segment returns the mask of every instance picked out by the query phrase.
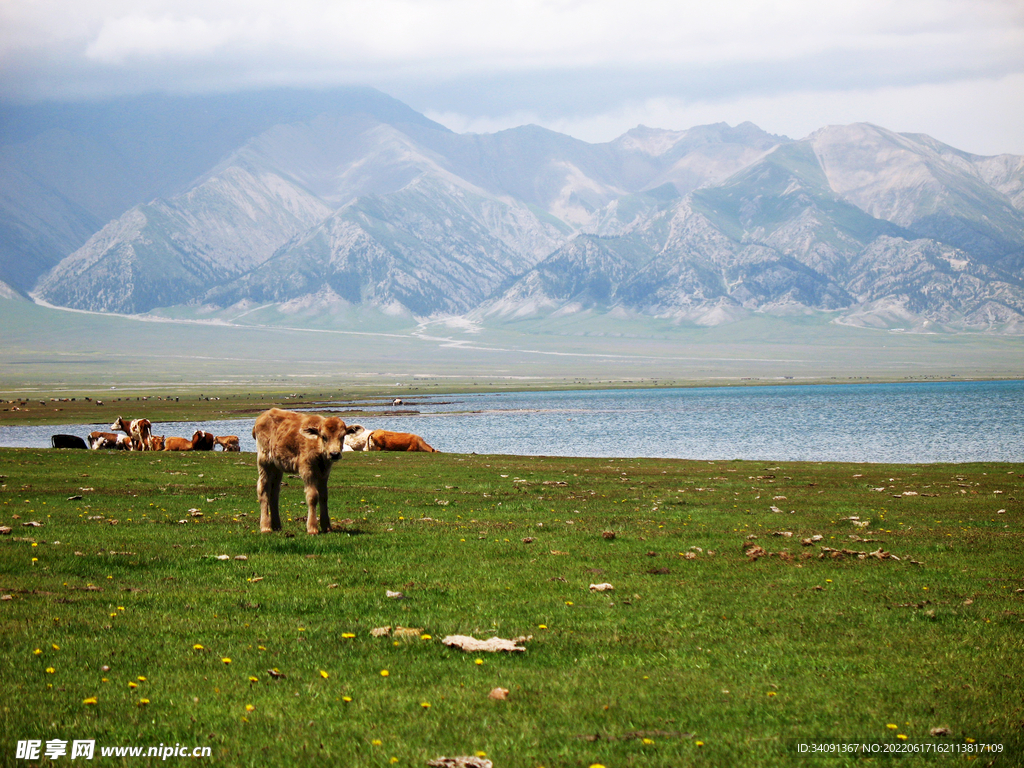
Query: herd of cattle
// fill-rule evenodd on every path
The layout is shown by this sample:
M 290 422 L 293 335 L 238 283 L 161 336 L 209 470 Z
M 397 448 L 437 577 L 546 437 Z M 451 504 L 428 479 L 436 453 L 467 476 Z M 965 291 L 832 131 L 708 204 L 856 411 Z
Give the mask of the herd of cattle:
M 202 430 L 196 430 L 190 439 L 181 437 L 170 437 L 153 435 L 151 422 L 145 418 L 129 420 L 119 417 L 110 427 L 110 431 L 92 431 L 86 441 L 76 435 L 60 434 L 51 436 L 51 445 L 55 448 L 104 449 L 134 451 L 211 451 L 218 445 L 225 451 L 240 451 L 239 437 L 234 435 L 218 436 Z
M 260 526 L 263 533 L 280 530 L 279 497 L 284 473 L 296 474 L 303 480 L 308 511 L 306 523 L 307 533 L 314 534 L 330 531 L 327 482 L 332 467 L 345 451 L 382 451 L 437 452 L 420 435 L 382 430 L 366 430 L 362 425 L 346 425 L 342 419 L 273 408 L 257 417 L 252 431 L 257 447 L 257 493 L 260 505 Z M 120 417 L 110 426 L 111 432 L 93 431 L 89 436 L 88 448 L 151 451 L 171 451 L 212 450 L 218 444 L 226 451 L 240 451 L 238 436 L 219 436 L 197 429 L 191 438 L 153 436 L 151 422 L 145 419 L 126 420 Z M 52 435 L 51 442 L 54 448 L 87 448 L 86 441 L 74 435 Z
M 92 431 L 86 440 L 75 435 L 57 434 L 51 436 L 51 445 L 55 448 L 104 449 L 134 451 L 210 451 L 219 446 L 223 451 L 237 452 L 241 450 L 238 435 L 217 436 L 202 430 L 196 430 L 190 438 L 152 435 L 152 423 L 145 418 L 130 420 L 119 417 L 109 428 L 113 431 Z M 360 425 L 346 426 L 342 451 L 404 451 L 437 452 L 423 438 L 416 434 L 383 430 L 368 430 Z

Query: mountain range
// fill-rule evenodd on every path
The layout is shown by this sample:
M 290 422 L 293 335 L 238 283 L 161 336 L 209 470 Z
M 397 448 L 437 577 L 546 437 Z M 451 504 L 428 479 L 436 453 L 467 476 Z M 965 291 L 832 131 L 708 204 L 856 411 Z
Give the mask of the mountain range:
M 226 319 L 268 308 L 307 318 L 340 316 L 354 307 L 414 318 L 459 315 L 487 323 L 595 312 L 709 326 L 754 314 L 831 313 L 835 322 L 877 328 L 1024 333 L 1024 156 L 973 156 L 921 134 L 898 133 L 870 124 L 824 127 L 800 141 L 770 134 L 749 123 L 709 125 L 678 131 L 639 127 L 606 144 L 591 144 L 532 125 L 490 134 L 456 134 L 376 90 L 344 89 L 326 92 L 275 91 L 231 96 L 151 97 L 84 105 L 0 106 L 0 281 L 0 293 L 29 295 L 40 303 L 101 312 L 142 315 L 185 305 Z

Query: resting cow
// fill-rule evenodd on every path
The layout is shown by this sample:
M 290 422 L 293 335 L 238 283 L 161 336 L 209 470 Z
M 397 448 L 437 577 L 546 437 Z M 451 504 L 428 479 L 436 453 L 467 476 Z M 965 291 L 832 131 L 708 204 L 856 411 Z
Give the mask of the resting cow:
M 130 438 L 126 435 L 120 435 L 110 432 L 95 431 L 90 433 L 88 441 L 91 449 L 103 449 L 132 450 L 132 443 Z
M 197 430 L 194 434 L 192 440 L 193 446 L 193 450 L 204 451 L 213 451 L 215 443 L 215 436 L 211 433 L 201 430 Z
M 110 429 L 116 431 L 121 431 L 125 433 L 130 437 L 132 444 L 134 450 L 151 450 L 151 422 L 146 419 L 136 419 L 128 421 L 119 416 L 115 422 L 111 425 Z
M 184 451 L 201 450 L 196 446 L 204 441 L 203 435 L 210 435 L 200 430 L 196 430 L 191 439 L 179 437 L 168 437 L 163 440 L 163 451 Z
M 261 508 L 260 527 L 264 533 L 282 529 L 279 511 L 280 486 L 284 472 L 299 474 L 304 483 L 308 512 L 306 524 L 308 534 L 327 533 L 330 529 L 327 482 L 334 462 L 341 458 L 344 439 L 348 429 L 339 417 L 325 418 L 319 415 L 299 413 L 273 408 L 263 413 L 257 418 L 252 433 L 257 445 L 257 493 Z M 317 526 L 317 511 L 319 507 L 319 532 Z
M 377 451 L 438 452 L 424 441 L 422 437 L 415 434 L 394 432 L 383 430 L 375 430 L 370 433 L 366 450 Z
M 370 431 L 359 425 L 349 425 L 346 436 L 344 440 L 343 451 L 366 451 Z
M 51 435 L 51 444 L 53 448 L 87 449 L 86 442 L 80 437 L 75 435 L 59 434 Z

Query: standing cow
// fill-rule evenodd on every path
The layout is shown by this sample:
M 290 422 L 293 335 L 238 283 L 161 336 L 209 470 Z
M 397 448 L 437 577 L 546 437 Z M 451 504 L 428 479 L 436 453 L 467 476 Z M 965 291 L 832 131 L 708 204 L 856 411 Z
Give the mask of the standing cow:
M 334 462 L 341 458 L 344 439 L 349 430 L 340 418 L 300 413 L 273 408 L 257 417 L 252 433 L 257 445 L 257 492 L 261 508 L 260 524 L 261 532 L 265 533 L 281 529 L 279 510 L 280 487 L 284 471 L 297 474 L 303 479 L 308 510 L 306 525 L 308 534 L 327 533 L 330 529 L 327 482 Z M 317 511 L 319 507 L 319 531 L 317 527 Z
M 111 425 L 110 429 L 116 431 L 121 431 L 128 435 L 131 440 L 133 450 L 151 450 L 151 422 L 145 418 L 128 421 L 119 416 L 115 422 Z

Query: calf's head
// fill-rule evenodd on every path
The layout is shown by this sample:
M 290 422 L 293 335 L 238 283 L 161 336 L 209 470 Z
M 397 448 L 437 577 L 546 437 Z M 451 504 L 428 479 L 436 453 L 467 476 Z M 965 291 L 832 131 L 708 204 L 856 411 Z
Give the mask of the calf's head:
M 319 453 L 333 462 L 341 459 L 344 438 L 348 431 L 344 421 L 337 417 L 324 418 L 319 416 L 311 415 L 304 418 L 301 429 L 302 435 L 312 441 L 316 441 L 319 449 Z

